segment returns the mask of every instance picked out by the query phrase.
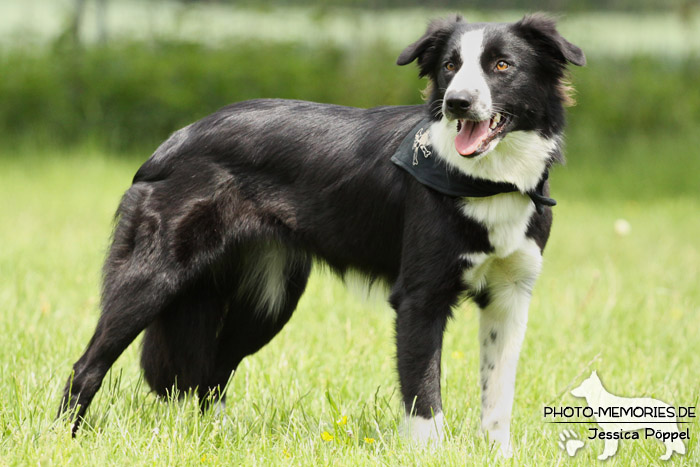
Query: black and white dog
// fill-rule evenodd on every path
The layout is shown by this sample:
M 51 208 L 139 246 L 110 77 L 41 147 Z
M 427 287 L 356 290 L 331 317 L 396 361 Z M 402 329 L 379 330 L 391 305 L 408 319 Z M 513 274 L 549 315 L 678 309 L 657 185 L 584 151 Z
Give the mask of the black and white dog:
M 174 388 L 194 389 L 205 403 L 224 400 L 221 391 L 242 359 L 269 343 L 290 318 L 305 288 L 314 258 L 325 262 L 340 275 L 356 271 L 391 285 L 390 304 L 395 308 L 398 369 L 408 436 L 419 441 L 442 437 L 440 378 L 442 336 L 452 308 L 462 296 L 471 296 L 481 309 L 479 341 L 481 353 L 482 427 L 505 455 L 510 452 L 509 430 L 517 361 L 526 326 L 529 301 L 552 222 L 546 173 L 560 158 L 567 88 L 564 78 L 567 64 L 584 65 L 584 54 L 556 31 L 553 20 L 534 14 L 512 24 L 466 23 L 459 16 L 432 22 L 424 36 L 401 52 L 397 64 L 405 65 L 417 60 L 421 75 L 431 80 L 427 105 L 362 109 L 288 100 L 254 100 L 231 105 L 174 133 L 137 172 L 118 209 L 113 241 L 104 269 L 101 315 L 94 335 L 67 383 L 60 413 L 69 411 L 80 420 L 115 360 L 144 329 L 142 364 L 148 384 L 160 395 Z

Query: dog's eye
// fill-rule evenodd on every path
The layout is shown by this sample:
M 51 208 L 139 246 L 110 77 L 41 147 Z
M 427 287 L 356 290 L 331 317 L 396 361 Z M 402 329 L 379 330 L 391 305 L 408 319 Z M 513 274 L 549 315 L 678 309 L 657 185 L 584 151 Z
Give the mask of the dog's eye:
M 496 66 L 496 70 L 500 71 L 504 71 L 510 67 L 510 65 L 506 62 L 502 60 L 501 60 L 497 62 Z
M 447 71 L 455 71 L 456 67 L 454 63 L 452 62 L 446 62 L 444 66 Z

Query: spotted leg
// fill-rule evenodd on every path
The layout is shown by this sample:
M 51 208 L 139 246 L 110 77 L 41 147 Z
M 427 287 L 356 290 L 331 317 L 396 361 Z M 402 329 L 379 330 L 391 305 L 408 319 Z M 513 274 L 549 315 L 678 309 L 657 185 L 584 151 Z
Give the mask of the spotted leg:
M 520 350 L 526 328 L 529 303 L 533 286 L 541 267 L 541 256 L 539 248 L 532 242 L 505 258 L 493 260 L 487 271 L 485 288 L 482 292 L 479 335 L 481 355 L 480 372 L 482 399 L 481 427 L 483 432 L 487 434 L 489 441 L 497 443 L 501 454 L 509 458 L 512 454 L 510 435 L 510 422 L 513 403 L 516 368 Z

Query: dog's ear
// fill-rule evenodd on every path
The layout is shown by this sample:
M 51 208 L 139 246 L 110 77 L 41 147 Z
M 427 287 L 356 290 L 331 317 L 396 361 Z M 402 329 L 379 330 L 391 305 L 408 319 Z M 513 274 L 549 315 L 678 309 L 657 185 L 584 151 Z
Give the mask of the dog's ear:
M 410 63 L 417 59 L 420 70 L 420 77 L 428 75 L 433 67 L 435 61 L 439 59 L 439 53 L 447 43 L 457 24 L 463 22 L 461 15 L 455 15 L 444 19 L 433 20 L 422 37 L 404 49 L 397 59 L 397 64 L 402 66 Z
M 584 66 L 586 63 L 586 59 L 582 50 L 562 37 L 556 29 L 556 24 L 554 20 L 543 14 L 538 13 L 526 16 L 514 25 L 515 30 L 521 34 L 528 41 L 551 52 L 552 55 L 563 63 L 568 62 L 578 66 Z

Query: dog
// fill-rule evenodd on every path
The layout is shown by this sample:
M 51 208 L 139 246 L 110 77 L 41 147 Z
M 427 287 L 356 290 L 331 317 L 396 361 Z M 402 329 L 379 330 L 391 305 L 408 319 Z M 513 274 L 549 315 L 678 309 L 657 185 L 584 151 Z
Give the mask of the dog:
M 552 221 L 547 175 L 550 165 L 562 160 L 568 64 L 585 65 L 585 54 L 559 34 L 552 19 L 537 13 L 512 24 L 470 23 L 457 16 L 432 21 L 424 35 L 400 53 L 398 66 L 417 62 L 420 76 L 430 79 L 426 104 L 363 109 L 290 100 L 260 99 L 230 105 L 172 134 L 137 171 L 118 208 L 112 242 L 104 267 L 100 317 L 94 334 L 67 383 L 58 415 L 68 412 L 74 417 L 73 434 L 110 367 L 127 346 L 145 329 L 141 362 L 146 380 L 155 393 L 165 395 L 174 388 L 197 391 L 203 406 L 225 403 L 224 386 L 243 358 L 267 345 L 290 318 L 304 290 L 314 259 L 325 263 L 340 276 L 356 272 L 390 287 L 389 301 L 396 312 L 397 369 L 406 416 L 403 425 L 408 438 L 421 442 L 441 439 L 444 425 L 440 387 L 441 347 L 446 323 L 459 299 L 470 296 L 480 307 L 482 426 L 504 455 L 512 452 L 509 434 L 516 365 L 526 326 L 528 307 Z
M 683 455 L 686 451 L 682 435 L 678 428 L 675 415 L 671 417 L 667 416 L 672 409 L 670 405 L 658 400 L 650 398 L 629 398 L 617 396 L 610 393 L 605 389 L 595 370 L 591 375 L 578 386 L 570 392 L 573 396 L 585 399 L 589 407 L 593 410 L 594 416 L 601 429 L 591 428 L 592 434 L 591 438 L 597 437 L 605 440 L 604 450 L 602 454 L 598 456 L 598 460 L 605 460 L 617 453 L 619 439 L 638 439 L 638 434 L 634 433 L 628 434 L 636 436 L 625 436 L 625 432 L 632 432 L 644 429 L 645 438 L 654 437 L 658 439 L 665 445 L 666 451 L 659 459 L 668 461 L 674 452 Z M 631 416 L 620 412 L 624 409 L 629 409 Z M 606 409 L 611 412 L 605 414 Z

